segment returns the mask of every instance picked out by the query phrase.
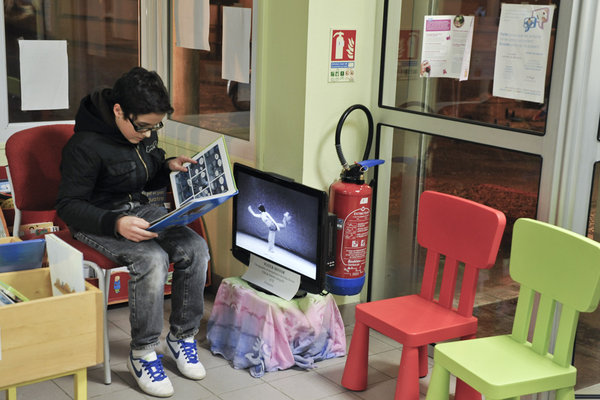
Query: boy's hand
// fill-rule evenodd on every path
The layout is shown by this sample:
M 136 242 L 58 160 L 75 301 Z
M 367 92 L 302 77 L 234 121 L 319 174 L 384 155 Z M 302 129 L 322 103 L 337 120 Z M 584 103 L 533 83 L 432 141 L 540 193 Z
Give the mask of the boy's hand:
M 116 221 L 116 228 L 118 233 L 125 238 L 134 242 L 139 242 L 155 238 L 159 235 L 155 232 L 151 232 L 146 230 L 150 225 L 146 220 L 135 216 L 123 216 Z
M 182 155 L 168 161 L 168 166 L 171 171 L 178 171 L 187 172 L 187 167 L 184 166 L 184 163 L 190 163 L 195 164 L 198 162 L 193 159 L 189 157 Z

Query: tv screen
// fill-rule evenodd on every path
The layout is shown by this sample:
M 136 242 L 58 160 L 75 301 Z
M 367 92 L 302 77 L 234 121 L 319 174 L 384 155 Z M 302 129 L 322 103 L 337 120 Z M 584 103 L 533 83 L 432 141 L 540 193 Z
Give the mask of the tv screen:
M 234 166 L 234 176 L 239 193 L 233 199 L 233 225 L 232 252 L 237 259 L 248 265 L 252 254 L 299 274 L 301 278 L 300 288 L 312 293 L 320 293 L 324 288 L 327 246 L 327 194 L 323 191 L 315 189 L 280 176 L 271 174 L 237 163 Z

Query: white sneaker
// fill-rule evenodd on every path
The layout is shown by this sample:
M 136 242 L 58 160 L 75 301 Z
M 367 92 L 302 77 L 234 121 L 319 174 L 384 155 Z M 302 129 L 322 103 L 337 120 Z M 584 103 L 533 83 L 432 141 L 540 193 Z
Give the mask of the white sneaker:
M 134 358 L 130 351 L 127 366 L 142 391 L 153 396 L 160 397 L 171 397 L 174 393 L 174 389 L 169 379 L 166 375 L 161 362 L 162 355 L 158 355 L 153 351 L 140 358 Z
M 190 379 L 197 380 L 203 379 L 206 375 L 205 369 L 198 359 L 198 354 L 196 342 L 193 336 L 184 339 L 174 340 L 169 333 L 166 338 L 166 341 L 168 352 L 175 361 L 180 372 L 186 377 Z

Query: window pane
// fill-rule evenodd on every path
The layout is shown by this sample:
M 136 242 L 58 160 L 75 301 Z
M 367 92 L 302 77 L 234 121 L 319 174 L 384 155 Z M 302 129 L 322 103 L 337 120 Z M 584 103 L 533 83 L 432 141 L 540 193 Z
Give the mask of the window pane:
M 387 70 L 383 75 L 396 81 L 396 85 L 382 85 L 380 91 L 382 99 L 394 99 L 390 101 L 383 101 L 383 106 L 465 120 L 539 134 L 544 134 L 545 129 L 551 67 L 558 16 L 558 5 L 554 13 L 546 72 L 544 103 L 537 103 L 492 96 L 496 45 L 500 15 L 501 3 L 523 3 L 517 0 L 498 1 L 494 0 L 447 0 L 433 1 L 411 0 L 386 0 L 387 11 L 386 32 L 388 43 L 398 43 L 395 49 L 393 44 L 383 51 Z M 474 16 L 474 28 L 469 77 L 466 81 L 447 78 L 420 78 L 420 69 L 424 19 L 425 15 L 459 15 Z M 537 5 L 559 4 L 558 0 L 533 0 L 526 3 Z M 392 60 L 397 56 L 397 62 Z M 392 39 L 389 35 L 397 36 Z
M 575 360 L 574 364 L 578 371 L 577 386 L 583 388 L 600 383 L 600 376 L 597 374 L 600 369 L 600 330 L 598 322 L 600 319 L 600 307 L 592 313 L 581 313 L 579 320 L 575 345 Z M 596 162 L 594 166 L 593 180 L 592 185 L 589 212 L 587 236 L 596 241 L 600 241 L 600 216 L 598 212 L 600 184 L 600 162 Z M 590 393 L 597 394 L 600 390 L 597 388 Z
M 497 209 L 505 213 L 507 222 L 496 263 L 491 269 L 480 271 L 475 306 L 479 321 L 478 337 L 510 332 L 519 286 L 510 279 L 508 265 L 513 226 L 516 219 L 523 217 L 535 218 L 542 161 L 540 156 L 458 140 L 395 129 L 393 142 L 387 239 L 388 246 L 384 271 L 375 269 L 374 274 L 382 274 L 383 280 L 374 275 L 374 281 L 382 283 L 384 293 L 375 293 L 375 298 L 387 298 L 419 292 L 425 260 L 423 251 L 416 242 L 417 201 L 423 190 L 433 190 L 469 199 Z
M 74 119 L 80 100 L 94 88 L 100 86 L 111 86 L 118 77 L 134 66 L 139 65 L 138 18 L 138 0 L 122 0 L 114 1 L 86 0 L 36 1 L 17 0 L 4 2 L 9 115 L 9 122 L 52 121 Z M 21 111 L 19 52 L 18 38 L 29 40 L 67 40 L 69 76 L 69 109 L 59 110 Z
M 171 15 L 170 19 L 172 23 L 170 45 L 170 74 L 172 103 L 176 111 L 169 118 L 175 121 L 236 137 L 245 140 L 249 140 L 250 128 L 250 84 L 222 79 L 223 18 L 223 7 L 240 7 L 252 9 L 252 0 L 210 0 L 210 21 L 209 40 L 210 50 L 199 50 L 175 46 L 176 34 L 175 36 L 174 10 L 175 2 L 171 1 Z

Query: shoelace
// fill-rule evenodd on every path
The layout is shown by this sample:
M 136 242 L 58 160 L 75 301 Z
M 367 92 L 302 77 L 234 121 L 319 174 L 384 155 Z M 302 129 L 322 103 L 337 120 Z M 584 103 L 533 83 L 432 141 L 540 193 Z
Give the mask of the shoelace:
M 160 360 L 163 356 L 158 354 L 156 359 L 152 361 L 147 361 L 143 359 L 139 359 L 142 366 L 147 372 L 150 376 L 150 377 L 153 382 L 160 381 L 164 380 L 167 376 L 165 373 L 162 363 Z
M 183 340 L 178 340 L 180 346 L 188 362 L 193 364 L 198 363 L 198 356 L 196 343 L 195 339 L 193 342 L 187 342 Z

